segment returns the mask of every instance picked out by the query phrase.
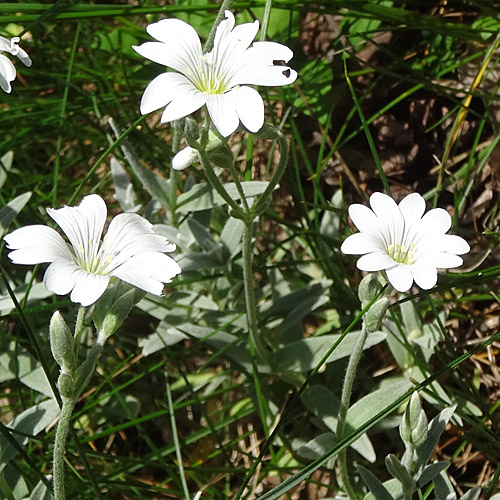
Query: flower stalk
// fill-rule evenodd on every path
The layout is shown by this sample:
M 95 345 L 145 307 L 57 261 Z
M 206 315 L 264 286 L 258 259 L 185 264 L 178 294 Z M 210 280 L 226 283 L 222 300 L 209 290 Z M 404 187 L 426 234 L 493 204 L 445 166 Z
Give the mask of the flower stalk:
M 368 307 L 363 318 L 363 325 L 350 356 L 346 370 L 342 390 L 337 427 L 337 437 L 340 441 L 345 437 L 346 431 L 347 415 L 350 404 L 353 386 L 357 371 L 368 335 L 378 330 L 385 314 L 389 303 L 387 298 L 381 295 L 384 290 L 377 276 L 369 273 L 361 282 L 359 286 L 358 293 L 361 304 L 363 310 Z M 357 496 L 352 486 L 348 472 L 347 461 L 347 448 L 345 448 L 338 453 L 339 471 L 344 489 L 350 500 L 356 500 Z
M 57 500 L 65 500 L 64 460 L 65 452 L 65 447 L 73 410 L 77 401 L 73 398 L 63 398 L 63 404 L 59 420 L 56 431 L 53 454 L 53 477 L 54 499 Z
M 243 263 L 244 285 L 248 327 L 251 340 L 259 357 L 271 367 L 271 360 L 270 355 L 263 343 L 260 334 L 258 323 L 258 317 L 255 298 L 253 279 L 253 248 L 252 243 L 253 221 L 246 221 L 243 234 Z

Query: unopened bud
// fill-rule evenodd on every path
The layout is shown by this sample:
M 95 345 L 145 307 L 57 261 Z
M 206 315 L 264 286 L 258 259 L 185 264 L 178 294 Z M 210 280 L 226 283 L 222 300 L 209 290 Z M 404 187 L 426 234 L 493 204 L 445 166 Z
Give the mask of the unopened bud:
M 49 331 L 51 352 L 55 360 L 63 369 L 70 370 L 74 367 L 75 362 L 74 353 L 74 340 L 71 332 L 64 319 L 59 311 L 55 311 L 50 321 Z
M 403 416 L 400 426 L 400 434 L 403 441 L 406 445 L 418 448 L 426 440 L 428 432 L 428 421 L 425 413 L 422 407 L 419 395 L 415 392 L 412 396 Z
M 194 163 L 200 161 L 200 156 L 199 152 L 195 149 L 189 146 L 188 146 L 180 151 L 173 157 L 171 165 L 174 170 L 183 170 L 190 166 Z

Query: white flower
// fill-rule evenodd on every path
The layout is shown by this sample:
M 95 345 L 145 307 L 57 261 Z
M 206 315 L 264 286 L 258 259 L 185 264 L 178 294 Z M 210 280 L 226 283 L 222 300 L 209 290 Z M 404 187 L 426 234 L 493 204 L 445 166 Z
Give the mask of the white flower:
M 164 283 L 170 282 L 181 270 L 177 263 L 163 253 L 175 250 L 175 245 L 169 243 L 167 239 L 154 233 L 152 226 L 147 220 L 136 214 L 124 213 L 115 216 L 110 223 L 106 234 L 101 244 L 101 238 L 107 215 L 106 204 L 100 196 L 94 194 L 85 197 L 78 207 L 66 207 L 59 209 L 47 209 L 47 213 L 61 227 L 72 246 L 67 244 L 57 231 L 47 226 L 33 225 L 15 230 L 4 238 L 9 249 L 14 250 L 8 254 L 14 263 L 30 265 L 51 262 L 44 275 L 44 284 L 49 291 L 59 295 L 71 293 L 70 300 L 85 306 L 91 305 L 101 297 L 107 287 L 111 277 L 115 277 L 153 294 L 161 295 Z
M 381 193 L 373 193 L 370 198 L 371 210 L 364 205 L 356 204 L 349 207 L 349 215 L 360 232 L 349 236 L 342 244 L 341 251 L 347 254 L 364 255 L 357 261 L 357 267 L 364 271 L 376 271 L 385 270 L 389 281 L 395 289 L 401 292 L 408 292 L 414 280 L 422 289 L 429 289 L 437 283 L 437 268 L 453 268 L 461 265 L 463 261 L 459 255 L 469 252 L 470 248 L 467 242 L 459 236 L 444 234 L 451 228 L 451 216 L 443 209 L 437 208 L 425 213 L 425 202 L 421 195 L 414 193 L 407 196 L 397 205 L 391 197 Z
M 199 152 L 195 149 L 189 146 L 187 146 L 176 154 L 173 158 L 171 165 L 174 170 L 181 170 L 185 169 L 194 163 L 200 160 L 200 156 Z
M 235 16 L 229 11 L 225 11 L 225 18 L 217 27 L 213 48 L 209 53 L 203 54 L 201 43 L 197 33 L 193 27 L 183 21 L 175 19 L 166 19 L 147 26 L 147 32 L 159 42 L 148 42 L 133 48 L 141 55 L 151 60 L 176 70 L 161 74 L 147 86 L 141 102 L 141 113 L 146 114 L 166 106 L 161 119 L 162 123 L 173 121 L 189 115 L 206 104 L 211 119 L 222 136 L 227 137 L 236 130 L 240 121 L 250 132 L 257 132 L 264 124 L 264 103 L 259 93 L 248 85 L 280 86 L 295 82 L 298 73 L 286 66 L 274 65 L 275 60 L 287 62 L 293 57 L 293 52 L 286 46 L 272 42 L 257 42 L 250 46 L 259 28 L 259 22 L 241 24 L 235 27 Z
M 19 41 L 19 37 L 15 37 L 10 40 L 1 36 L 0 37 L 0 52 L 7 52 L 19 58 L 19 59 L 25 66 L 30 67 L 32 63 L 31 59 L 25 51 L 17 45 Z M 11 93 L 11 87 L 10 82 L 16 78 L 16 72 L 15 67 L 11 61 L 4 55 L 0 54 L 0 87 L 7 93 Z

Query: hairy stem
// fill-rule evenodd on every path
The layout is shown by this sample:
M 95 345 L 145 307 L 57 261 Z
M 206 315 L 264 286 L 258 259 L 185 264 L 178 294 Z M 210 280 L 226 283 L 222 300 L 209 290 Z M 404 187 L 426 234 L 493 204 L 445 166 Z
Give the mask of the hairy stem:
M 64 464 L 65 448 L 68 433 L 72 414 L 76 401 L 76 399 L 64 398 L 60 416 L 56 431 L 53 454 L 53 475 L 54 497 L 55 500 L 65 500 Z
M 269 364 L 270 360 L 270 356 L 263 343 L 259 331 L 253 281 L 253 256 L 252 235 L 253 221 L 245 221 L 243 237 L 243 263 L 244 285 L 248 327 L 250 337 L 258 355 L 263 360 Z
M 74 357 L 76 364 L 78 361 L 78 357 L 79 349 L 81 338 L 83 331 L 83 325 L 86 309 L 84 306 L 80 306 L 78 310 L 77 315 L 75 326 L 74 335 L 74 348 L 73 346 L 74 353 Z
M 265 190 L 252 208 L 252 212 L 256 218 L 265 211 L 271 202 L 274 189 L 282 177 L 288 162 L 289 147 L 286 138 L 282 132 L 278 129 L 266 124 L 264 127 L 266 129 L 265 134 L 272 136 L 271 138 L 276 139 L 279 145 L 280 151 L 280 158 L 275 171 L 268 185 Z
M 368 330 L 363 326 L 350 356 L 346 372 L 342 391 L 340 408 L 338 417 L 337 432 L 337 438 L 341 441 L 345 436 L 346 420 L 352 392 L 353 385 L 357 370 L 368 334 Z M 351 484 L 347 467 L 347 449 L 345 448 L 338 454 L 339 469 L 344 489 L 350 500 L 355 500 L 357 497 Z

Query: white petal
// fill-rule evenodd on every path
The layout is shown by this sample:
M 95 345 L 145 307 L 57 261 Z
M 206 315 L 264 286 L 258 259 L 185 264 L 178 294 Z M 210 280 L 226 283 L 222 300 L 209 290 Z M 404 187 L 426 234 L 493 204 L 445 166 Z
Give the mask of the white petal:
M 75 253 L 78 257 L 87 261 L 91 261 L 97 254 L 103 229 L 107 215 L 107 210 L 105 202 L 99 195 L 94 194 L 84 197 L 79 206 L 75 207 L 70 207 L 66 206 L 60 209 L 47 209 L 47 213 L 61 228 L 67 236 L 71 243 Z
M 239 118 L 231 99 L 224 94 L 220 95 L 207 95 L 207 108 L 214 125 L 222 136 L 226 137 L 233 133 L 237 128 L 239 124 Z
M 378 225 L 378 221 L 376 216 L 372 210 L 365 206 L 360 204 L 354 204 L 349 207 L 349 214 L 353 222 L 359 231 L 364 232 L 373 233 L 377 233 Z
M 58 295 L 66 295 L 71 291 L 70 300 L 83 306 L 88 306 L 94 303 L 104 292 L 109 282 L 109 276 L 91 275 L 73 263 L 66 261 L 56 261 L 49 266 L 44 276 L 44 282 L 46 289 Z
M 425 211 L 426 206 L 425 201 L 421 195 L 417 193 L 413 193 L 408 195 L 399 203 L 399 207 L 406 221 L 412 221 L 421 218 Z
M 185 77 L 177 73 L 162 73 L 150 82 L 146 88 L 140 105 L 141 114 L 146 114 L 161 108 L 172 102 L 175 98 L 183 104 L 183 108 L 187 114 L 182 116 L 186 116 L 192 112 L 192 104 L 189 100 L 193 93 L 199 93 L 191 82 Z M 204 104 L 203 98 L 202 100 L 195 110 Z
M 147 27 L 148 33 L 162 43 L 147 42 L 139 46 L 132 47 L 144 57 L 163 65 L 168 66 L 187 75 L 198 67 L 200 58 L 202 55 L 202 49 L 200 40 L 194 28 L 188 24 L 178 19 L 166 19 L 152 24 Z
M 456 255 L 445 252 L 433 251 L 427 251 L 417 258 L 416 264 L 421 265 L 431 266 L 437 268 L 453 268 L 461 266 L 463 263 L 463 259 Z
M 249 84 L 269 86 L 280 86 L 293 83 L 297 77 L 297 73 L 292 69 L 287 66 L 277 65 L 273 61 L 289 61 L 293 56 L 293 52 L 287 47 L 278 43 L 272 42 L 255 42 L 243 55 L 238 65 L 233 70 L 231 77 L 231 85 L 244 84 Z
M 370 205 L 376 215 L 380 218 L 384 218 L 388 217 L 388 215 L 399 211 L 398 207 L 394 200 L 389 196 L 383 193 L 375 192 L 370 197 Z
M 440 208 L 436 208 L 431 210 L 424 215 L 421 221 L 422 227 L 424 231 L 442 233 L 446 233 L 450 229 L 451 225 L 451 217 L 446 210 Z
M 258 31 L 259 27 L 259 22 L 260 21 L 256 20 L 252 23 L 244 23 L 234 27 L 231 33 L 231 37 L 233 41 L 240 43 L 242 48 L 248 48 L 254 39 Z
M 95 303 L 102 295 L 106 289 L 109 283 L 109 277 L 100 275 L 89 274 L 84 272 L 84 274 L 79 275 L 72 292 L 71 291 L 70 300 L 75 303 L 79 303 L 85 307 Z
M 155 233 L 152 224 L 144 218 L 137 214 L 129 213 L 123 213 L 114 217 L 110 224 L 106 235 L 103 242 L 103 247 L 108 245 L 113 248 L 113 252 L 124 252 L 129 256 L 148 251 L 155 251 L 166 252 L 171 251 L 171 245 L 166 238 Z
M 164 283 L 169 283 L 175 276 L 181 272 L 179 265 L 171 258 L 159 252 L 146 252 L 135 256 L 128 260 L 122 265 L 115 269 L 112 274 L 116 277 L 150 293 L 157 295 L 161 295 Z
M 78 303 L 85 307 L 94 303 L 103 294 L 107 287 L 109 282 L 109 276 L 101 276 L 90 274 L 71 262 L 65 261 L 55 261 L 47 268 L 43 281 L 47 290 L 58 295 L 65 295 L 71 292 L 70 299 L 73 302 Z
M 381 240 L 376 235 L 368 233 L 362 233 L 361 232 L 349 236 L 343 243 L 341 247 L 341 251 L 346 254 L 360 255 L 374 252 L 383 253 L 385 249 L 383 247 Z
M 386 248 L 390 245 L 405 244 L 409 243 L 404 240 L 405 231 L 412 230 L 406 227 L 405 220 L 402 213 L 397 205 L 391 197 L 379 192 L 371 194 L 370 200 L 370 204 L 377 217 L 378 226 L 376 232 L 383 241 Z
M 448 235 L 436 235 L 432 237 L 433 243 L 433 248 L 438 251 L 441 251 L 459 255 L 467 253 L 470 251 L 470 247 L 466 240 L 456 235 Z
M 433 287 L 437 282 L 437 271 L 435 267 L 418 265 L 411 265 L 410 268 L 414 279 L 416 284 L 422 289 L 427 290 Z
M 65 295 L 71 292 L 78 280 L 87 273 L 71 261 L 59 260 L 52 263 L 47 269 L 43 279 L 45 287 L 51 292 L 60 295 Z
M 244 87 L 239 87 L 227 93 L 225 97 L 231 100 L 242 124 L 251 132 L 258 132 L 262 127 L 264 123 L 264 103 L 259 93 L 253 88 L 242 86 Z
M 214 41 L 214 50 L 222 44 L 228 44 L 227 40 L 230 36 L 230 34 L 235 24 L 235 20 L 234 16 L 231 11 L 225 9 L 225 19 L 222 20 L 217 27 L 215 36 Z
M 205 95 L 197 90 L 190 82 L 189 84 L 183 85 L 178 88 L 180 94 L 175 96 L 171 103 L 167 105 L 167 106 L 161 117 L 161 123 L 171 122 L 189 115 L 200 108 L 205 104 L 207 99 Z
M 6 57 L 0 54 L 0 86 L 6 93 L 10 93 L 12 89 L 11 88 L 10 82 L 16 78 L 16 73 L 15 68 L 11 61 Z
M 16 55 L 17 58 L 27 67 L 31 67 L 32 63 L 32 61 L 28 54 L 27 54 L 25 50 L 20 47 L 18 47 L 18 51 Z
M 400 292 L 404 292 L 408 291 L 411 287 L 413 282 L 413 277 L 411 272 L 409 266 L 403 265 L 398 265 L 390 269 L 386 269 L 388 279 L 391 284 L 396 290 Z
M 5 51 L 10 52 L 10 48 L 11 44 L 10 40 L 2 36 L 0 36 L 0 51 Z
M 392 258 L 387 255 L 383 253 L 371 253 L 361 257 L 357 262 L 358 269 L 365 271 L 378 271 L 387 269 L 398 264 Z
M 53 229 L 49 227 L 40 225 L 33 225 L 24 227 L 16 230 L 4 237 L 8 248 L 14 250 L 9 253 L 9 258 L 16 264 L 32 265 L 41 263 L 50 262 L 59 259 L 71 259 L 72 255 L 67 245 L 59 234 Z

